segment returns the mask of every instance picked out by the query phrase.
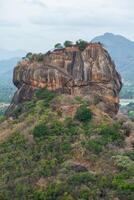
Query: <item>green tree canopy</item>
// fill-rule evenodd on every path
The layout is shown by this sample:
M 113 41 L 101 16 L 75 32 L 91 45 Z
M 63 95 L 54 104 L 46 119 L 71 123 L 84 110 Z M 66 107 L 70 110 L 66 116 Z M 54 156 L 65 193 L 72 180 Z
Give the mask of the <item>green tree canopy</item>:
M 76 40 L 76 45 L 80 47 L 78 48 L 82 51 L 87 47 L 88 43 L 88 42 L 81 39 L 80 38 L 77 42 Z
M 69 47 L 73 45 L 73 42 L 72 41 L 68 41 L 68 40 L 64 42 L 64 46 L 67 47 Z
M 54 48 L 57 49 L 62 49 L 63 47 L 61 43 L 56 43 L 58 44 L 55 44 Z
M 33 55 L 30 51 L 28 54 L 27 52 L 26 58 L 31 59 Z

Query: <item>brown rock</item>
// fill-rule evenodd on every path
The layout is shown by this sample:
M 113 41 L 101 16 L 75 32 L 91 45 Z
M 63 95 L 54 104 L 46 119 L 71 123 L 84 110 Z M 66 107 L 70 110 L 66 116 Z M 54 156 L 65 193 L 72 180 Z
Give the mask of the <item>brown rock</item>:
M 18 104 L 26 100 L 30 100 L 34 94 L 34 90 L 38 88 L 46 88 L 50 90 L 64 94 L 68 94 L 74 96 L 80 96 L 85 97 L 93 104 L 94 104 L 103 111 L 107 113 L 112 117 L 118 112 L 119 106 L 119 93 L 121 89 L 122 85 L 120 76 L 115 69 L 115 65 L 111 59 L 108 53 L 100 44 L 96 43 L 90 43 L 87 47 L 82 53 L 76 46 L 64 49 L 57 50 L 44 55 L 43 61 L 37 62 L 36 60 L 30 61 L 26 59 L 21 62 L 15 67 L 13 81 L 15 85 L 18 89 L 7 112 L 8 117 L 10 115 L 13 108 Z

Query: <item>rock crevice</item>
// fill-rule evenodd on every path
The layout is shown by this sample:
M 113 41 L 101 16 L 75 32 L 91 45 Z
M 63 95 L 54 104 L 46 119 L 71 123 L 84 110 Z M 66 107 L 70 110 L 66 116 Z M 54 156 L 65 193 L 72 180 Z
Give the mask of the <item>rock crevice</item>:
M 111 116 L 113 116 L 118 112 L 119 106 L 119 93 L 121 89 L 122 85 L 121 78 L 115 68 L 115 65 L 107 51 L 103 48 L 101 44 L 95 43 L 89 43 L 86 49 L 82 52 L 77 48 L 66 48 L 62 50 L 56 50 L 47 54 L 44 54 L 42 61 L 31 60 L 25 59 L 18 63 L 14 70 L 13 82 L 18 89 L 14 96 L 11 104 L 7 112 L 7 115 L 10 115 L 12 110 L 20 103 L 24 102 L 25 100 L 29 100 L 33 97 L 35 89 L 40 88 L 46 88 L 53 91 L 58 92 L 62 94 L 67 94 L 77 96 L 82 96 L 87 98 L 98 107 Z

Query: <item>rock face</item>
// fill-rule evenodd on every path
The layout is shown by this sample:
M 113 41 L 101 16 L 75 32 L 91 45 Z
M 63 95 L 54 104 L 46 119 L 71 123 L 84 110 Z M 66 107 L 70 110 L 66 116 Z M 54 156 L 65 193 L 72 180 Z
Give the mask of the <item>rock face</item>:
M 111 116 L 113 116 L 118 112 L 119 106 L 119 93 L 121 89 L 122 85 L 121 78 L 117 71 L 116 72 L 115 66 L 108 53 L 102 46 L 101 44 L 95 43 L 90 43 L 82 53 L 77 46 L 74 46 L 63 49 L 53 51 L 48 53 L 44 55 L 42 61 L 32 60 L 27 59 L 23 60 L 15 67 L 14 72 L 13 81 L 15 85 L 18 89 L 13 98 L 11 105 L 7 111 L 7 115 L 9 116 L 16 105 L 32 98 L 34 94 L 35 89 L 40 88 L 46 88 L 54 91 L 60 93 L 68 94 L 76 96 L 82 96 L 88 98 L 90 103 L 95 105 L 103 111 L 107 113 Z

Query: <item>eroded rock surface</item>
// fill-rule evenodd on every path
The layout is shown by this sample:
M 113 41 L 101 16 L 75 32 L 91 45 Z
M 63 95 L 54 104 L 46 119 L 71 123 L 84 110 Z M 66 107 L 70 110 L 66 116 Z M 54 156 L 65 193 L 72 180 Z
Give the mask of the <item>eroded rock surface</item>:
M 102 46 L 101 44 L 95 43 L 90 43 L 82 53 L 77 46 L 74 46 L 63 49 L 53 51 L 48 53 L 43 56 L 43 60 L 39 62 L 35 60 L 31 61 L 27 59 L 23 60 L 15 67 L 14 72 L 13 81 L 15 85 L 18 89 L 7 112 L 7 115 L 10 115 L 11 111 L 15 108 L 15 106 L 24 101 L 29 100 L 33 97 L 35 89 L 40 88 L 46 88 L 60 93 L 73 95 L 74 96 L 82 96 L 88 98 L 90 103 L 95 105 L 103 111 L 107 113 L 111 116 L 113 116 L 118 112 L 119 106 L 119 93 L 122 87 L 121 78 L 115 68 L 115 65 L 108 53 Z

